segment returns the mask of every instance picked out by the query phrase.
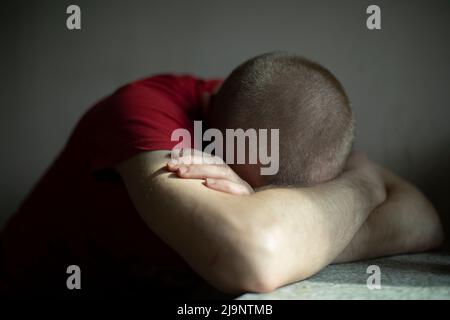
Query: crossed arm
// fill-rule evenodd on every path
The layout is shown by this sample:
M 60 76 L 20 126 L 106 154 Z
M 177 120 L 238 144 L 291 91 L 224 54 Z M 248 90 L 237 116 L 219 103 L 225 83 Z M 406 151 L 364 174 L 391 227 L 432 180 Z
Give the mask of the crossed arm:
M 228 292 L 241 292 L 245 291 L 264 292 L 311 276 L 330 263 L 346 261 L 377 255 L 432 248 L 442 240 L 442 232 L 435 211 L 422 195 L 410 185 L 404 186 L 416 199 L 403 210 L 403 197 L 408 197 L 395 193 L 394 201 L 386 197 L 386 187 L 374 167 L 369 161 L 351 165 L 335 180 L 311 188 L 272 188 L 258 192 L 241 195 L 217 191 L 204 186 L 200 166 L 191 165 L 181 180 L 179 168 L 166 169 L 169 151 L 155 151 L 142 153 L 120 164 L 117 169 L 125 184 L 136 208 L 150 229 L 181 255 L 197 273 L 219 289 Z M 405 228 L 411 234 L 411 228 L 420 236 L 418 242 L 398 240 L 398 244 L 392 250 L 386 245 L 380 246 L 371 251 L 371 246 L 378 246 L 372 242 L 396 236 L 406 221 Z M 385 219 L 393 222 L 392 226 L 379 233 L 372 230 L 374 226 L 383 223 Z M 398 178 L 385 173 L 394 186 Z M 399 218 L 390 219 L 397 211 L 405 212 Z M 390 188 L 388 183 L 388 197 Z
M 365 222 L 355 235 L 349 245 L 335 258 L 334 263 L 345 262 L 403 253 L 425 251 L 439 246 L 444 241 L 444 234 L 439 217 L 431 203 L 419 190 L 409 183 L 386 169 L 377 167 L 386 187 L 387 197 L 376 209 L 372 211 Z

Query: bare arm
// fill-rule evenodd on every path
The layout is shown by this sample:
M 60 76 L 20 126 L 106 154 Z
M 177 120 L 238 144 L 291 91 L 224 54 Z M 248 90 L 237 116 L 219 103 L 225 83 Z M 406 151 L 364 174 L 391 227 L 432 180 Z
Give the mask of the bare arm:
M 283 285 L 309 277 L 331 262 L 347 245 L 370 213 L 384 198 L 384 190 L 369 165 L 352 168 L 333 181 L 312 188 L 269 189 L 246 196 L 237 196 L 205 188 L 201 180 L 179 179 L 165 169 L 168 151 L 155 151 L 140 154 L 122 163 L 117 168 L 125 183 L 133 203 L 151 230 L 178 252 L 190 265 L 197 272 L 213 285 L 222 290 L 231 292 L 250 291 L 269 291 Z
M 408 182 L 385 169 L 379 168 L 387 187 L 387 200 L 373 211 L 347 247 L 334 261 L 335 263 L 352 261 L 381 256 L 428 250 L 438 246 L 442 243 L 444 237 L 440 219 L 433 206 L 419 190 Z

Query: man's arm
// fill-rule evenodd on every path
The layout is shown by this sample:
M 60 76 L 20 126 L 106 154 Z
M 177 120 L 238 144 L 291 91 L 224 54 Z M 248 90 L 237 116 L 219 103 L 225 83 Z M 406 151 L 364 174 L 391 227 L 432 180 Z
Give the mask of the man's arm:
M 441 244 L 444 238 L 442 226 L 438 215 L 433 206 L 418 189 L 403 179 L 383 168 L 379 168 L 387 189 L 387 200 L 373 211 L 349 244 L 341 254 L 335 259 L 334 263 L 345 262 L 402 253 L 424 251 L 437 247 Z
M 117 170 L 124 181 L 134 205 L 150 229 L 181 255 L 190 266 L 210 283 L 223 291 L 233 292 L 252 291 L 260 292 L 269 291 L 283 285 L 309 277 L 331 262 L 347 245 L 373 209 L 384 200 L 384 189 L 377 174 L 369 164 L 354 167 L 342 174 L 339 178 L 319 186 L 308 188 L 269 189 L 246 196 L 236 196 L 206 188 L 201 180 L 179 179 L 165 169 L 169 151 L 143 152 L 117 166 Z
M 437 247 L 443 240 L 443 232 L 439 217 L 431 204 L 419 190 L 409 183 L 385 169 L 377 166 L 377 170 L 382 178 L 388 192 L 388 198 L 373 211 L 346 248 L 334 259 L 334 263 L 353 261 L 362 259 L 401 253 L 421 251 Z M 196 173 L 188 175 L 177 172 L 180 178 L 192 177 L 206 179 L 205 185 L 214 189 L 233 194 L 248 194 L 252 192 L 247 184 L 242 179 L 236 178 L 236 174 L 229 173 L 222 167 L 203 165 L 195 167 Z M 353 152 L 349 158 L 347 166 L 353 166 L 362 160 L 365 161 L 365 156 L 358 152 Z M 209 178 L 216 178 L 216 183 L 212 185 L 208 184 Z

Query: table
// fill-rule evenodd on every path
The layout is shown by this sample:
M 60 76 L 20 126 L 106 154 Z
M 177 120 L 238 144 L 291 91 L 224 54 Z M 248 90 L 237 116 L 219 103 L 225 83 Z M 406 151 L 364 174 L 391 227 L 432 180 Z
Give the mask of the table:
M 378 299 L 382 300 L 389 299 L 440 299 L 450 300 L 450 252 L 433 252 L 427 253 L 402 255 L 343 264 L 331 265 L 325 268 L 319 273 L 308 279 L 280 288 L 273 292 L 261 294 L 248 293 L 240 296 L 237 300 L 293 299 L 297 300 L 322 299 L 349 299 L 353 300 Z M 372 280 L 376 273 L 367 273 L 367 268 L 372 265 L 380 266 L 380 289 L 369 289 L 367 282 L 368 278 L 372 277 L 368 284 L 377 284 Z

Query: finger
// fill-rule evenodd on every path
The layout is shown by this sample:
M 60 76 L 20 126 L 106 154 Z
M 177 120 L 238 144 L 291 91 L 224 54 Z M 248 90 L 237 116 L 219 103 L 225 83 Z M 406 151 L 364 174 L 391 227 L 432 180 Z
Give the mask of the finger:
M 188 156 L 190 155 L 194 156 L 196 155 L 200 156 L 204 153 L 202 151 L 197 149 L 191 148 L 184 148 L 180 150 L 180 157 L 184 156 Z
M 171 164 L 224 164 L 224 161 L 219 157 L 197 151 L 196 153 L 183 153 L 181 156 L 173 158 L 170 160 Z
M 167 166 L 166 166 L 168 170 L 173 172 L 177 170 L 179 167 L 180 166 L 172 161 L 168 161 L 170 162 L 167 162 Z
M 208 163 L 213 161 L 209 161 L 204 158 L 197 156 L 185 156 L 178 159 L 167 162 L 167 168 L 172 172 L 176 171 L 181 167 L 187 167 L 191 165 L 208 165 L 210 164 Z
M 213 179 L 207 178 L 204 185 L 211 189 L 224 192 L 231 194 L 238 195 L 248 195 L 254 192 L 253 191 L 253 190 L 242 184 L 227 180 L 223 179 Z
M 225 179 L 236 182 L 240 182 L 242 180 L 226 165 L 201 165 L 194 164 L 190 165 L 179 165 L 176 171 L 178 175 L 183 178 L 200 179 L 212 178 L 215 179 Z
M 224 162 L 221 158 L 217 156 L 213 156 L 212 154 L 208 153 L 202 151 L 197 149 L 183 148 L 180 152 L 180 158 L 187 158 L 191 157 L 194 159 L 206 159 L 206 161 L 210 161 L 211 162 L 206 162 L 207 163 L 223 164 Z M 202 162 L 202 163 L 206 163 L 204 162 Z
M 171 158 L 171 162 L 175 164 L 180 163 L 180 160 L 183 160 L 184 163 L 189 163 L 189 162 L 193 163 L 197 158 L 201 158 L 201 152 L 197 150 L 193 149 L 174 149 L 176 150 L 172 150 L 170 154 Z M 191 159 L 190 161 L 187 159 Z
M 190 156 L 197 155 L 201 155 L 202 152 L 199 150 L 188 148 L 182 148 L 180 149 L 174 149 L 170 152 L 171 160 L 175 162 L 180 158 L 184 156 Z

